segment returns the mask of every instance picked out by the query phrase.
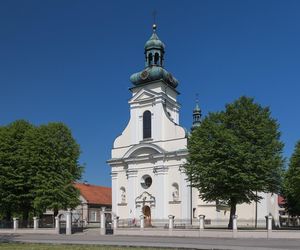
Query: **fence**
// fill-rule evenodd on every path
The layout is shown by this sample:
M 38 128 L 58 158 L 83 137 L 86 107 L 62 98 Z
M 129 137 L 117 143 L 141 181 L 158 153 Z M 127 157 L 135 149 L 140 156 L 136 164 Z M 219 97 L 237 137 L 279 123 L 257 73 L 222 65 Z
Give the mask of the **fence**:
M 255 224 L 255 220 L 238 219 L 237 225 L 241 230 L 246 229 L 254 229 L 256 228 L 261 229 L 265 229 L 267 225 L 267 220 L 258 220 Z M 175 229 L 199 229 L 199 219 L 176 219 L 175 217 L 173 227 Z M 222 219 L 212 220 L 214 219 L 204 218 L 204 227 L 208 229 L 227 229 L 229 221 Z M 144 223 L 144 228 L 161 228 L 165 229 L 169 228 L 169 219 L 152 219 L 147 221 L 147 218 L 145 218 Z M 140 227 L 140 218 L 129 218 L 125 219 L 118 219 L 118 228 L 136 228 Z M 274 224 L 272 228 L 277 228 Z
M 3 229 L 12 229 L 13 227 L 13 220 L 8 220 L 10 221 L 4 220 L 0 220 L 0 228 Z

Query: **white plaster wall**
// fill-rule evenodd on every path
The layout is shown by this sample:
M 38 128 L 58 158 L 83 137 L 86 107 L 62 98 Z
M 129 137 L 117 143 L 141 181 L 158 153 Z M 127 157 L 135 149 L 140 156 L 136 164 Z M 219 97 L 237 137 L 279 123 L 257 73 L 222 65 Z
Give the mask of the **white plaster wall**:
M 152 114 L 152 142 L 164 145 L 160 145 L 167 151 L 182 149 L 186 149 L 186 131 L 174 122 L 179 123 L 179 106 L 176 101 L 176 97 L 177 93 L 170 88 L 167 92 L 168 96 L 166 97 L 164 93 L 165 83 L 159 82 L 152 85 L 147 86 L 152 92 L 142 89 L 136 88 L 133 92 L 133 97 L 129 102 L 131 106 L 130 111 L 130 119 L 128 124 L 122 134 L 115 139 L 112 152 L 112 158 L 121 158 L 132 146 L 140 143 L 143 139 L 142 135 L 143 129 L 143 113 L 148 109 Z M 173 119 L 173 121 L 169 118 L 165 110 L 164 106 L 166 98 L 170 99 L 167 105 Z M 143 96 L 143 91 L 148 95 L 153 97 L 145 98 L 134 100 L 136 94 L 139 97 Z

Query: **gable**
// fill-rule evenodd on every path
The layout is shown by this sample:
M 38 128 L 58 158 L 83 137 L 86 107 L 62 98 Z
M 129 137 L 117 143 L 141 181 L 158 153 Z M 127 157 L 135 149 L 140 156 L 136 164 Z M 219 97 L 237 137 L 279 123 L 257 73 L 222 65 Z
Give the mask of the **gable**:
M 142 89 L 136 93 L 129 101 L 129 103 L 132 103 L 137 102 L 150 100 L 156 97 L 157 93 L 155 93 L 155 92 L 148 89 Z

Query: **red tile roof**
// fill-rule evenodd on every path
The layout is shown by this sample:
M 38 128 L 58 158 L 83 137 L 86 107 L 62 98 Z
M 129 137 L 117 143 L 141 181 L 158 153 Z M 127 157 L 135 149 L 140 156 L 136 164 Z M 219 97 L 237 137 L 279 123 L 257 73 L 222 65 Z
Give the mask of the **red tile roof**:
M 285 203 L 284 197 L 283 197 L 279 195 L 278 196 L 278 205 L 284 205 Z
M 80 183 L 75 183 L 74 185 L 80 192 L 82 196 L 86 199 L 89 204 L 109 205 L 113 204 L 112 203 L 112 189 L 109 187 L 98 186 L 90 184 Z

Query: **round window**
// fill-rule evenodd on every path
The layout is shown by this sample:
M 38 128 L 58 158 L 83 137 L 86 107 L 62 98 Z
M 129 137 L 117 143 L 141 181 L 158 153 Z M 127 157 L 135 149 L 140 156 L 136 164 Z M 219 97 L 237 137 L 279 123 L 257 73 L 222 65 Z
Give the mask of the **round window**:
M 144 175 L 141 180 L 141 186 L 145 189 L 149 188 L 152 184 L 152 180 L 151 176 L 147 175 Z

